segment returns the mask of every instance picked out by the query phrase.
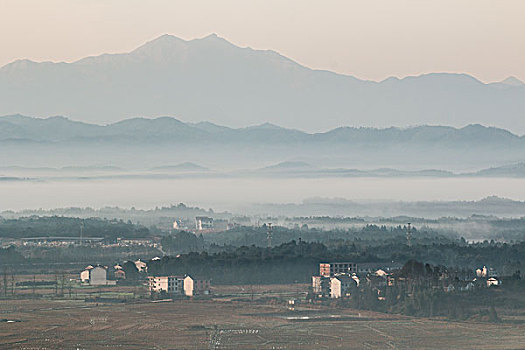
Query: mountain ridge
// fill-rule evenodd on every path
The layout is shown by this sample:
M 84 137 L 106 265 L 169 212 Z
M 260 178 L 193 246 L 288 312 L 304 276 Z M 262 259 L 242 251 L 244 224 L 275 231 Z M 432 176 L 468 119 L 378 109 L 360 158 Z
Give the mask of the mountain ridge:
M 325 132 L 311 133 L 267 123 L 241 128 L 233 128 L 208 122 L 192 123 L 184 122 L 176 118 L 167 116 L 155 118 L 136 117 L 105 125 L 75 121 L 62 116 L 57 116 L 46 118 L 37 118 L 19 115 L 0 116 L 0 141 L 15 140 L 47 141 L 52 142 L 100 140 L 106 138 L 130 137 L 137 140 L 144 139 L 170 140 L 174 142 L 192 140 L 196 142 L 211 141 L 216 137 L 220 140 L 227 137 L 236 137 L 236 140 L 257 141 L 275 141 L 281 138 L 280 142 L 296 141 L 313 142 L 385 142 L 387 135 L 390 141 L 400 143 L 414 141 L 430 143 L 438 143 L 442 141 L 467 142 L 497 142 L 525 144 L 525 136 L 520 136 L 504 129 L 473 124 L 459 128 L 435 125 L 423 125 L 403 128 L 397 127 L 382 128 L 366 127 L 341 127 Z
M 268 122 L 288 128 L 297 128 L 314 132 L 331 129 L 341 125 L 384 127 L 392 125 L 401 127 L 417 124 L 435 124 L 456 126 L 477 123 L 492 125 L 525 134 L 525 124 L 521 121 L 525 108 L 525 85 L 504 83 L 486 84 L 467 74 L 445 73 L 433 73 L 401 78 L 390 78 L 377 82 L 362 80 L 352 76 L 306 67 L 272 50 L 257 50 L 247 47 L 239 47 L 216 35 L 187 41 L 170 35 L 163 35 L 127 53 L 109 54 L 87 57 L 71 63 L 37 62 L 26 60 L 15 61 L 0 68 L 0 114 L 21 114 L 42 116 L 67 115 L 85 122 L 108 123 L 138 115 L 153 117 L 164 115 L 175 115 L 195 124 L 206 119 L 213 123 L 243 127 Z

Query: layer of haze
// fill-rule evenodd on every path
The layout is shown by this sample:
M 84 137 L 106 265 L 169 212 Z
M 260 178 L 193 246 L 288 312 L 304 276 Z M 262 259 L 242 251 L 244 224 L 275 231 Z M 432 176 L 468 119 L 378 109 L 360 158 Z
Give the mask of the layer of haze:
M 386 0 L 370 1 L 354 0 L 320 1 L 298 0 L 225 0 L 221 1 L 137 0 L 0 0 L 0 66 L 20 58 L 70 62 L 89 55 L 129 51 L 147 41 L 167 32 L 188 40 L 214 32 L 240 46 L 248 46 L 258 49 L 272 49 L 309 67 L 330 70 L 372 80 L 381 80 L 389 76 L 402 76 L 433 72 L 463 72 L 471 74 L 485 82 L 498 81 L 512 75 L 525 81 L 525 0 L 441 0 L 437 1 L 417 0 Z
M 269 179 L 257 178 L 235 179 L 204 179 L 195 178 L 191 179 L 133 179 L 30 181 L 0 181 L 0 210 L 47 209 L 72 206 L 77 207 L 91 206 L 97 208 L 108 206 L 147 208 L 158 206 L 165 206 L 182 202 L 203 207 L 211 207 L 215 210 L 231 210 L 237 213 L 243 213 L 243 207 L 255 203 L 298 203 L 305 199 L 314 197 L 335 198 L 343 198 L 353 200 L 434 201 L 477 200 L 494 195 L 521 201 L 525 200 L 525 179 L 493 178 L 380 178 L 313 178 L 293 179 L 277 178 Z

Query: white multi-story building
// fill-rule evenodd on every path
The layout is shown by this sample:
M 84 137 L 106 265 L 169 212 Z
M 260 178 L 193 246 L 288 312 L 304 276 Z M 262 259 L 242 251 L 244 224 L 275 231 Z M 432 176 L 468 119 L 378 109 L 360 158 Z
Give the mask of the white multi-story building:
M 149 290 L 152 292 L 159 293 L 164 292 L 171 295 L 183 295 L 187 296 L 204 295 L 210 294 L 210 287 L 211 285 L 210 280 L 205 280 L 195 279 L 187 275 L 185 276 L 149 276 Z
M 149 276 L 149 291 L 159 293 L 164 292 L 173 295 L 180 295 L 184 294 L 184 276 Z

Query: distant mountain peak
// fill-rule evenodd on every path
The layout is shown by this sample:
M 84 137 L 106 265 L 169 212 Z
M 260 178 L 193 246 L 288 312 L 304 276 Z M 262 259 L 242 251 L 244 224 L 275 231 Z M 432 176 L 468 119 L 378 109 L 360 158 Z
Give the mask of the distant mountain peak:
M 0 70 L 11 71 L 24 70 L 30 67 L 38 64 L 37 62 L 27 59 L 19 59 L 7 64 L 2 67 L 0 67 Z
M 306 170 L 310 170 L 316 168 L 316 167 L 308 163 L 301 161 L 285 161 L 272 165 L 262 168 L 258 170 L 265 171 L 281 171 L 302 170 L 302 171 Z
M 510 76 L 500 82 L 502 84 L 510 86 L 525 86 L 525 83 L 517 78 L 513 76 Z
M 225 40 L 217 35 L 219 34 L 213 33 L 210 34 L 200 39 L 201 40 L 213 40 L 220 39 Z
M 173 35 L 169 34 L 164 34 L 143 44 L 142 46 L 155 45 L 161 45 L 179 43 L 183 42 L 187 42 L 185 40 Z
M 165 171 L 186 172 L 196 172 L 209 171 L 210 169 L 208 168 L 192 162 L 184 162 L 179 164 L 173 165 L 167 165 L 154 167 L 149 170 L 156 171 Z
M 122 120 L 111 125 L 185 125 L 183 122 L 173 117 L 164 116 L 154 118 L 136 117 Z
M 131 54 L 147 54 L 153 52 L 171 50 L 182 47 L 186 46 L 188 42 L 184 40 L 173 35 L 168 34 L 164 34 L 154 39 L 149 41 L 132 51 Z
M 274 124 L 267 122 L 265 122 L 265 123 L 249 127 L 246 129 L 270 129 L 272 130 L 283 129 L 283 128 Z
M 215 33 L 212 33 L 204 37 L 196 39 L 194 39 L 188 42 L 190 45 L 194 44 L 198 44 L 205 45 L 212 48 L 216 47 L 240 48 L 240 47 L 232 43 L 231 42 Z
M 514 202 L 513 200 L 506 198 L 494 195 L 492 196 L 488 196 L 478 201 L 478 202 L 487 204 L 490 203 L 507 203 Z
M 188 41 L 170 34 L 164 34 L 148 42 L 129 53 L 136 58 L 148 58 L 158 62 L 165 61 L 176 61 L 174 62 L 186 61 L 189 59 L 188 54 L 193 54 L 205 51 L 204 56 L 210 55 L 205 52 L 211 50 L 215 50 L 223 48 L 236 48 L 238 47 L 214 33 L 202 38 L 193 39 Z
M 173 47 L 179 45 L 190 45 L 196 42 L 207 42 L 209 43 L 214 42 L 218 42 L 227 43 L 233 45 L 232 43 L 215 33 L 212 33 L 204 37 L 190 40 L 185 40 L 171 34 L 164 34 L 158 37 L 147 42 L 139 47 L 135 51 L 139 50 L 149 49 L 157 47 Z

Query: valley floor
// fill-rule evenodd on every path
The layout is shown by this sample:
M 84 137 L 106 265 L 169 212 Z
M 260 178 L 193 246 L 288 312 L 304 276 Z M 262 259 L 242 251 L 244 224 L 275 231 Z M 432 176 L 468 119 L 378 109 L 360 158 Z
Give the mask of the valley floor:
M 338 349 L 522 349 L 525 342 L 525 325 L 522 320 L 509 319 L 497 324 L 468 322 L 449 322 L 441 320 L 416 318 L 347 309 L 323 308 L 315 306 L 302 306 L 291 312 L 282 304 L 241 301 L 230 298 L 188 301 L 189 300 L 106 304 L 76 300 L 54 300 L 34 299 L 0 300 L 0 349 Z

